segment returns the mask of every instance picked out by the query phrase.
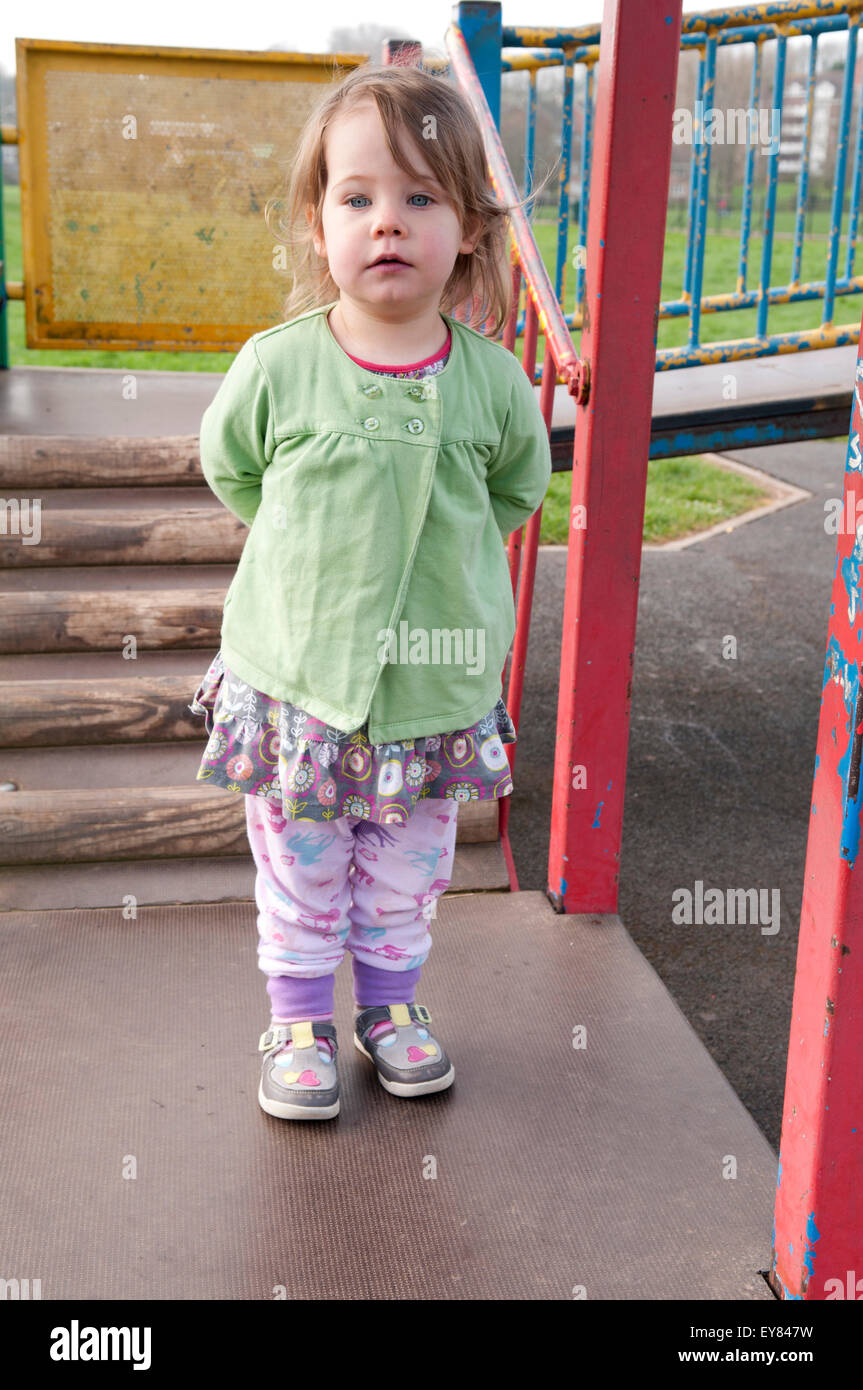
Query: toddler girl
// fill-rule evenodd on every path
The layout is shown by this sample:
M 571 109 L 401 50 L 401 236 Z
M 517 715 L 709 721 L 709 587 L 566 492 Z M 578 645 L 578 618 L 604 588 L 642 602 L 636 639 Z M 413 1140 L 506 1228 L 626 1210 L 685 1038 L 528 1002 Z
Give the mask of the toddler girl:
M 451 880 L 459 803 L 501 797 L 513 791 L 504 745 L 516 737 L 500 692 L 500 676 L 516 625 L 504 538 L 537 511 L 552 474 L 547 432 L 527 375 L 503 345 L 448 315 L 472 295 L 477 319 L 498 335 L 510 310 L 511 278 L 505 251 L 506 213 L 489 184 L 481 135 L 468 104 L 449 81 L 414 68 L 365 65 L 334 88 L 306 121 L 292 170 L 286 231 L 294 252 L 294 283 L 284 322 L 247 340 L 200 423 L 201 464 L 211 490 L 251 528 L 225 601 L 220 648 L 189 708 L 204 715 L 209 739 L 197 777 L 244 794 L 249 841 L 255 862 L 259 968 L 268 976 L 272 1026 L 262 1035 L 259 1104 L 271 1116 L 322 1119 L 338 1114 L 337 1040 L 333 1019 L 334 972 L 347 951 L 352 955 L 355 1041 L 390 1094 L 413 1097 L 449 1087 L 455 1070 L 414 991 L 431 947 L 429 919 Z

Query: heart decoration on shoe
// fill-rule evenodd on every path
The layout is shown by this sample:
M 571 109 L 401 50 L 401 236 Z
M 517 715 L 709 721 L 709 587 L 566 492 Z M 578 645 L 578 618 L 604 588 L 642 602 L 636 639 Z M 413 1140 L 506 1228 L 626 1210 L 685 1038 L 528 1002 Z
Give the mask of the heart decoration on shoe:
M 290 1071 L 283 1073 L 282 1081 L 288 1085 L 298 1082 L 302 1085 L 316 1086 L 320 1086 L 321 1082 L 314 1071 L 310 1069 L 306 1069 L 301 1073 L 298 1071 Z
M 437 1048 L 432 1044 L 427 1044 L 421 1047 L 414 1045 L 410 1045 L 407 1050 L 408 1060 L 412 1062 L 423 1061 L 427 1057 L 437 1055 Z

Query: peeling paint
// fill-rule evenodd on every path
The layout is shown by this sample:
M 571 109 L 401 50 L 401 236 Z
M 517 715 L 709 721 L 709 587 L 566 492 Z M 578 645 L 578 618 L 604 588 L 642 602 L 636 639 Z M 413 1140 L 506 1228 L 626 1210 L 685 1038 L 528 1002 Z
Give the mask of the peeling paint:
M 814 1245 L 820 1237 L 821 1233 L 815 1224 L 814 1211 L 809 1214 L 807 1222 L 805 1241 L 807 1248 L 804 1254 L 804 1263 L 808 1271 L 810 1278 L 814 1271 L 813 1266 L 816 1253 L 814 1249 Z
M 802 1294 L 792 1294 L 786 1286 L 778 1272 L 774 1261 L 772 1272 L 772 1277 L 775 1283 L 781 1291 L 781 1296 L 784 1301 L 802 1301 Z
M 853 869 L 859 847 L 860 831 L 860 793 L 859 776 L 861 735 L 855 732 L 860 720 L 856 719 L 854 738 L 849 737 L 845 750 L 837 765 L 837 773 L 841 780 L 843 801 L 843 824 L 840 851 L 841 857 L 849 861 Z M 860 700 L 860 681 L 858 665 L 847 661 L 835 636 L 831 636 L 825 664 L 824 687 L 830 678 L 841 687 L 844 706 L 849 717 L 847 727 L 850 731 Z M 856 750 L 857 755 L 852 766 L 852 753 Z M 833 730 L 834 742 L 839 743 Z
M 863 595 L 861 595 L 861 564 L 863 564 L 863 521 L 857 526 L 854 544 L 849 555 L 841 561 L 842 580 L 849 597 L 848 617 L 850 625 L 854 624 L 863 606 Z

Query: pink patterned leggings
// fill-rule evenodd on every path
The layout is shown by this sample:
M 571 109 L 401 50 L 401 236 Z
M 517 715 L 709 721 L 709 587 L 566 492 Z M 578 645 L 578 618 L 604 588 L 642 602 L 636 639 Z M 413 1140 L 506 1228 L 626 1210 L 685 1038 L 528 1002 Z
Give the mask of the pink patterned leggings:
M 287 819 L 266 798 L 245 795 L 248 838 L 257 869 L 256 884 L 259 968 L 267 975 L 272 1017 L 301 1019 L 332 1016 L 334 972 L 348 951 L 353 957 L 354 998 L 361 1005 L 412 1001 L 421 968 L 431 949 L 430 923 L 439 897 L 450 885 L 456 837 L 458 803 L 450 799 L 420 799 L 404 825 L 381 824 L 348 815 L 324 823 Z

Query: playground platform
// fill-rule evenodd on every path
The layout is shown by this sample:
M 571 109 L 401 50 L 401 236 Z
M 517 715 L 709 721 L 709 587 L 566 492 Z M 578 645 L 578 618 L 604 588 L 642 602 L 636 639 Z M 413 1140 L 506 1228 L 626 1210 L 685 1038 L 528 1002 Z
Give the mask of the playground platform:
M 769 1268 L 777 1157 L 616 915 L 557 915 L 542 893 L 444 895 L 433 927 L 434 943 L 419 994 L 455 1063 L 456 1081 L 445 1093 L 407 1100 L 388 1095 L 352 1041 L 349 961 L 336 972 L 335 1007 L 342 1095 L 340 1115 L 316 1124 L 271 1118 L 258 1107 L 259 1034 L 267 1025 L 262 977 L 255 966 L 255 904 L 144 907 L 129 921 L 117 909 L 0 914 L 0 949 L 7 1001 L 0 1030 L 3 1051 L 2 1214 L 5 1271 L 40 1280 L 43 1300 L 271 1299 L 282 1284 L 288 1299 L 395 1300 L 774 1300 L 760 1272 Z M 573 1030 L 584 1026 L 586 1046 L 573 1047 Z
M 662 440 L 664 454 L 751 447 L 794 439 L 847 435 L 858 349 L 853 345 L 704 365 L 655 373 L 651 441 Z M 217 391 L 222 373 L 142 371 L 136 375 L 137 398 L 125 399 L 118 380 L 130 375 L 129 369 L 18 367 L 0 373 L 0 416 L 4 435 L 66 434 L 71 436 L 92 435 L 95 418 L 104 434 L 144 437 L 197 435 L 201 415 Z M 551 437 L 552 456 L 557 469 L 571 469 L 576 405 L 563 385 L 555 387 Z M 87 391 L 80 390 L 81 374 L 87 374 Z

